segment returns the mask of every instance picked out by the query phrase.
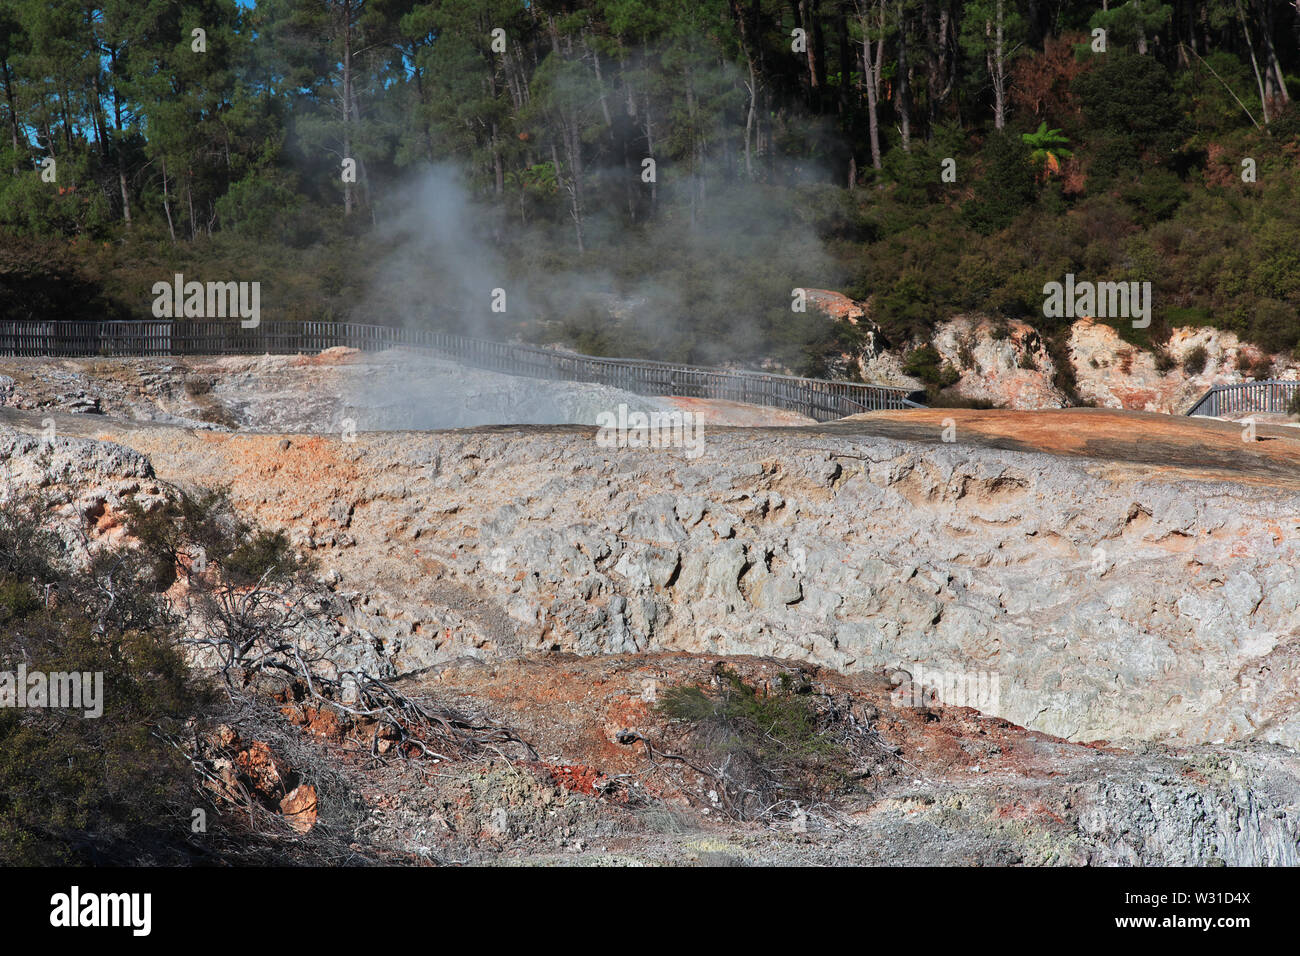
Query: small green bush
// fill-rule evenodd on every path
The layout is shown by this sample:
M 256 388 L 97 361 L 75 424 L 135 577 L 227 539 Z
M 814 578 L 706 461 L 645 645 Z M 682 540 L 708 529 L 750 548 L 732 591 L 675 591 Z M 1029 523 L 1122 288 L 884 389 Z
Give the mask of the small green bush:
M 193 568 L 195 555 L 201 554 L 204 563 L 220 573 L 229 584 L 238 586 L 261 581 L 283 581 L 308 568 L 308 563 L 294 556 L 285 533 L 256 530 L 236 513 L 227 489 L 217 488 L 192 492 L 182 491 L 175 497 L 147 509 L 131 498 L 124 507 L 128 533 L 139 540 L 141 550 L 151 563 L 155 588 L 160 591 L 169 588 L 182 568 Z
M 48 583 L 58 578 L 54 556 L 60 552 L 58 540 L 46 521 L 51 506 L 41 499 L 28 495 L 15 495 L 0 506 L 0 576 L 25 582 Z
M 1203 372 L 1207 364 L 1208 356 L 1206 349 L 1198 344 L 1183 357 L 1182 368 L 1187 375 L 1198 375 Z
M 744 681 L 738 674 L 724 667 L 717 668 L 714 687 L 676 686 L 665 691 L 657 707 L 661 713 L 692 725 L 693 735 L 709 763 L 729 768 L 721 779 L 732 803 L 741 816 L 763 804 L 769 805 L 780 798 L 817 798 L 842 789 L 847 782 L 848 751 L 831 732 L 833 720 L 821 711 L 809 681 L 782 673 L 778 687 L 764 693 Z
M 960 379 L 960 374 L 951 364 L 944 362 L 941 355 L 934 346 L 927 344 L 909 352 L 904 359 L 903 369 L 906 374 L 916 377 L 926 384 L 943 388 L 953 385 Z

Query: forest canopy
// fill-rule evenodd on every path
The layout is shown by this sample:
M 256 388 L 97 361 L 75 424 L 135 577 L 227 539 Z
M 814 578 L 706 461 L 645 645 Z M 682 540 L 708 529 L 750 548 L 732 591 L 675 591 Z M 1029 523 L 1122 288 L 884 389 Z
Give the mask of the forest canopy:
M 261 281 L 265 315 L 486 329 L 494 288 L 511 293 L 507 325 L 490 332 L 565 341 L 590 351 L 704 362 L 772 362 L 815 373 L 848 332 L 790 308 L 795 287 L 831 288 L 867 301 L 891 345 L 919 341 L 945 317 L 967 310 L 1025 318 L 1050 336 L 1061 331 L 1041 315 L 1042 285 L 1067 273 L 1154 283 L 1154 340 L 1176 325 L 1215 324 L 1282 351 L 1300 339 L 1300 179 L 1296 167 L 1300 0 L 1133 0 L 1105 3 L 969 0 L 264 0 L 239 6 L 231 0 L 0 0 L 0 167 L 0 309 L 5 317 L 148 317 L 153 283 L 173 276 Z

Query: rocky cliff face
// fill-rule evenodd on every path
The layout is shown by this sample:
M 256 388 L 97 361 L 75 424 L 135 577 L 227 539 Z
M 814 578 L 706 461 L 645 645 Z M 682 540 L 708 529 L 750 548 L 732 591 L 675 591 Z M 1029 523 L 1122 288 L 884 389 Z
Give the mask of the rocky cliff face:
M 1290 380 L 1300 378 L 1300 363 L 1290 356 L 1265 354 L 1256 347 L 1243 344 L 1234 334 L 1210 328 L 1175 328 L 1164 348 L 1175 366 L 1163 372 L 1157 367 L 1156 355 L 1124 343 L 1113 327 L 1082 319 L 1071 328 L 1070 351 L 1081 397 L 1099 406 L 1176 414 L 1184 414 L 1212 385 L 1237 384 L 1257 376 Z M 1203 354 L 1201 369 L 1186 367 L 1194 351 Z
M 1070 404 L 1065 394 L 1055 385 L 1056 367 L 1040 335 L 1026 323 L 1019 321 L 996 323 L 981 317 L 962 316 L 942 324 L 932 343 L 945 361 L 962 374 L 955 388 L 960 397 L 989 403 L 996 407 L 1023 409 L 1028 408 L 1061 408 Z
M 615 741 L 620 728 L 667 732 L 641 701 L 646 681 L 622 677 L 619 661 L 642 661 L 650 684 L 684 679 L 688 660 L 770 658 L 814 668 L 828 685 L 853 695 L 897 762 L 820 842 L 822 858 L 861 862 L 1298 863 L 1297 692 L 1300 686 L 1299 446 L 1279 428 L 1245 451 L 1233 426 L 1082 412 L 1031 415 L 934 411 L 798 429 L 710 430 L 700 459 L 676 449 L 599 448 L 590 428 L 518 428 L 340 437 L 224 433 L 54 414 L 52 436 L 38 415 L 4 413 L 19 430 L 0 430 L 4 488 L 44 488 L 66 539 L 82 548 L 125 546 L 113 516 L 125 496 L 165 494 L 170 483 L 230 484 L 235 501 L 263 526 L 287 528 L 297 546 L 315 553 L 342 609 L 330 624 L 352 664 L 399 682 L 428 680 L 518 702 L 517 723 L 542 739 L 573 723 L 555 749 L 613 769 L 636 763 Z M 511 661 L 571 660 L 564 651 L 596 663 L 545 671 L 519 686 Z M 424 834 L 435 810 L 414 808 L 403 833 Z M 595 687 L 604 695 L 588 714 L 578 702 Z M 682 781 L 683 792 L 706 793 L 708 781 Z M 791 851 L 784 844 L 763 850 L 767 860 Z
M 1242 343 L 1235 334 L 1205 327 L 1176 327 L 1163 347 L 1165 359 L 1161 363 L 1156 354 L 1125 342 L 1113 327 L 1085 317 L 1071 325 L 1067 351 L 1080 399 L 1098 407 L 1183 415 L 1212 385 L 1240 383 L 1258 377 L 1300 380 L 1300 362 L 1294 356 L 1266 354 L 1256 347 Z M 1057 385 L 1057 366 L 1038 333 L 1027 323 L 1017 320 L 996 321 L 981 315 L 960 315 L 939 324 L 931 340 L 943 360 L 961 375 L 951 391 L 962 398 L 1010 409 L 1061 408 L 1072 403 Z M 836 321 L 847 321 L 866 330 L 866 344 L 858 355 L 844 357 L 844 372 L 851 367 L 866 381 L 916 389 L 925 383 L 906 374 L 900 349 L 887 349 L 871 322 L 868 307 L 835 293 L 810 289 L 809 302 Z
M 777 440 L 730 433 L 712 437 L 705 464 L 636 452 L 607 459 L 584 436 L 466 436 L 384 451 L 384 496 L 345 499 L 358 558 L 436 566 L 437 587 L 472 588 L 505 618 L 469 629 L 472 645 L 495 650 L 563 648 L 585 654 L 672 650 L 796 658 L 847 670 L 999 674 L 1001 699 L 991 712 L 1025 726 L 1075 740 L 1126 738 L 1196 742 L 1256 738 L 1300 745 L 1294 676 L 1300 652 L 1300 563 L 1296 492 L 1115 473 L 1095 464 L 959 447 L 918 448 L 889 440 L 808 435 Z M 464 649 L 424 635 L 446 632 L 435 602 L 428 619 L 407 599 L 398 659 L 404 667 L 423 666 Z M 378 590 L 412 594 L 411 574 L 400 574 Z M 339 553 L 342 574 L 355 577 L 354 561 Z
M 169 480 L 230 484 L 237 501 L 268 526 L 288 528 L 298 545 L 314 550 L 355 607 L 355 626 L 372 635 L 398 674 L 457 657 L 561 649 L 587 654 L 663 651 L 772 655 L 857 672 L 999 675 L 1000 699 L 987 709 L 1016 723 L 1073 740 L 1129 739 L 1201 742 L 1257 739 L 1298 746 L 1295 673 L 1300 649 L 1300 531 L 1297 488 L 1200 476 L 1189 470 L 1137 469 L 1099 460 L 1000 450 L 971 444 L 898 441 L 853 428 L 718 432 L 707 436 L 705 456 L 691 461 L 680 450 L 600 449 L 587 429 L 357 436 L 356 441 L 186 433 L 160 427 L 120 433 L 107 422 L 98 432 L 147 451 Z

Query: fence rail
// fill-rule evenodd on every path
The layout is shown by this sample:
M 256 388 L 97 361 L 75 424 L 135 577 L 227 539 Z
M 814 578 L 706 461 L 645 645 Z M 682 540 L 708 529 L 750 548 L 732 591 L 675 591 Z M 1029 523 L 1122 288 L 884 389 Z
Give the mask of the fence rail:
M 0 355 L 33 357 L 158 356 L 257 354 L 294 354 L 344 346 L 369 351 L 403 348 L 439 353 L 475 368 L 540 379 L 598 383 L 642 395 L 718 399 L 783 408 L 822 422 L 869 410 L 918 408 L 906 389 L 629 359 L 601 358 L 552 349 L 503 343 L 436 331 L 350 323 L 272 320 L 246 330 L 235 320 L 161 320 L 135 321 L 0 321 Z
M 1189 409 L 1187 416 L 1221 417 L 1225 415 L 1258 412 L 1288 413 L 1300 390 L 1300 381 L 1265 380 L 1214 386 Z

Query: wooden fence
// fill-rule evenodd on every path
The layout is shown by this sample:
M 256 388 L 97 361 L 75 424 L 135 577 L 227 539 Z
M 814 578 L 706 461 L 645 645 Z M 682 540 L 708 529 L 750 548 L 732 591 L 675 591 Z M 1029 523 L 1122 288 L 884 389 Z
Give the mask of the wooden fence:
M 235 355 L 315 353 L 331 347 L 344 346 L 370 351 L 404 348 L 445 355 L 465 365 L 501 373 L 545 379 L 597 383 L 644 395 L 718 399 L 783 408 L 822 422 L 869 410 L 918 408 L 906 389 L 632 359 L 602 358 L 548 348 L 502 343 L 437 331 L 348 323 L 272 320 L 247 330 L 236 320 L 161 320 L 116 322 L 74 321 L 0 321 L 0 355 L 38 357 Z

